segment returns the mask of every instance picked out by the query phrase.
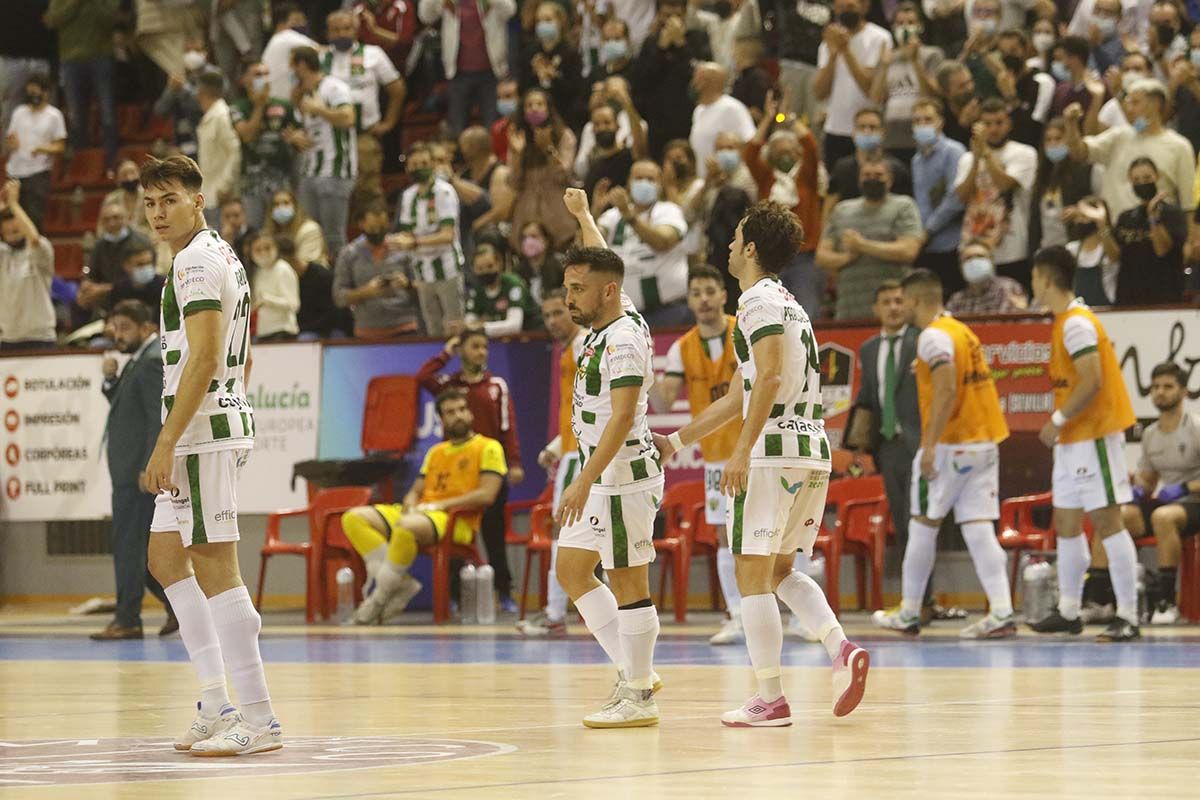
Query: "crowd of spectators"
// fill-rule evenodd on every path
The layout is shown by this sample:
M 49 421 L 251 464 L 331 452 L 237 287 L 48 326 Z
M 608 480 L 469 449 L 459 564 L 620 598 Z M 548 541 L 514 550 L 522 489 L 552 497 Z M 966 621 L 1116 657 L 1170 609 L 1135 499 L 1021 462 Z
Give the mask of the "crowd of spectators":
M 1080 261 L 1077 292 L 1095 306 L 1175 303 L 1193 289 L 1191 266 L 1200 259 L 1196 146 L 1200 143 L 1200 31 L 1182 0 L 1124 3 L 1119 0 L 938 0 L 345 0 L 31 0 L 0 32 L 0 113 L 8 186 L 0 199 L 0 280 L 7 298 L 25 298 L 16 317 L 0 319 L 0 344 L 102 341 L 105 315 L 123 298 L 155 299 L 171 254 L 144 224 L 136 160 L 124 160 L 116 122 L 120 104 L 169 121 L 155 154 L 178 151 L 195 158 L 204 173 L 205 219 L 238 249 L 252 280 L 258 338 L 450 336 L 477 322 L 495 336 L 539 328 L 539 300 L 561 283 L 561 254 L 577 228 L 561 201 L 566 187 L 584 186 L 604 236 L 626 262 L 626 291 L 653 327 L 690 324 L 685 297 L 689 270 L 705 263 L 719 270 L 737 299 L 726 265 L 737 219 L 756 199 L 780 202 L 802 221 L 806 239 L 782 279 L 814 318 L 869 319 L 878 285 L 925 266 L 940 275 L 955 313 L 990 314 L 1031 309 L 1030 254 L 1041 246 L 1067 245 Z M 101 152 L 111 191 L 101 190 L 96 231 L 83 237 L 86 268 L 78 283 L 55 276 L 55 245 L 43 226 L 60 186 L 54 176 L 91 147 Z

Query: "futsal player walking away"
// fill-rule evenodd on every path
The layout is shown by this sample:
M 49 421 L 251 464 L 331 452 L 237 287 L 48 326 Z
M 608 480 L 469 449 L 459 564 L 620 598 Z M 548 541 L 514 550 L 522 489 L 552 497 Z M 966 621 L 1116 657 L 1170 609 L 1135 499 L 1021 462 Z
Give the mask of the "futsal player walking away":
M 911 635 L 919 634 L 922 600 L 934 565 L 937 535 L 943 519 L 952 509 L 989 602 L 989 613 L 981 620 L 960 630 L 959 637 L 973 639 L 1006 638 L 1016 636 L 1005 555 L 995 536 L 994 522 L 999 516 L 998 483 L 998 446 L 1009 434 L 986 357 L 975 332 L 944 310 L 942 280 L 930 270 L 918 269 L 901 281 L 911 323 L 922 329 L 917 342 L 916 376 L 922 429 L 920 446 L 913 463 L 909 531 L 902 568 L 902 602 L 898 610 L 874 612 L 873 621 L 877 626 Z
M 649 596 L 648 565 L 654 560 L 653 529 L 664 485 L 661 461 L 647 422 L 648 393 L 653 381 L 653 344 L 648 327 L 623 294 L 624 265 L 620 257 L 605 247 L 582 190 L 568 189 L 563 202 L 581 226 L 584 246 L 570 249 L 564 259 L 564 283 L 572 321 L 589 329 L 577 358 L 573 392 L 572 425 L 580 453 L 580 471 L 561 495 L 558 514 L 560 526 L 557 575 L 588 627 L 618 669 L 617 683 L 604 707 L 582 720 L 585 726 L 595 728 L 644 727 L 658 724 L 659 711 L 652 695 L 661 684 L 653 670 L 653 653 L 660 626 L 657 612 Z M 607 571 L 612 590 L 594 576 L 597 562 Z
M 1080 617 L 1084 579 L 1090 560 L 1088 543 L 1082 534 L 1082 514 L 1086 512 L 1106 551 L 1118 612 L 1097 640 L 1119 642 L 1139 639 L 1136 581 L 1137 550 L 1122 520 L 1121 505 L 1133 501 L 1124 452 L 1124 431 L 1136 421 L 1112 343 L 1096 315 L 1073 293 L 1076 265 L 1075 257 L 1063 246 L 1044 248 L 1035 255 L 1032 282 L 1035 300 L 1056 314 L 1052 330 L 1050 373 L 1055 393 L 1055 411 L 1040 433 L 1041 442 L 1053 449 L 1052 487 L 1060 595 L 1057 610 L 1030 625 L 1035 632 L 1080 634 L 1084 625 Z
M 765 201 L 753 206 L 737 227 L 728 267 L 741 288 L 733 342 L 740 373 L 726 394 L 671 436 L 654 435 L 663 459 L 741 417 L 741 429 L 724 469 L 720 488 L 732 497 L 732 512 L 726 519 L 741 601 L 745 639 L 758 684 L 758 693 L 738 709 L 722 714 L 722 724 L 732 727 L 790 726 L 791 712 L 781 685 L 782 626 L 777 595 L 824 645 L 833 663 L 834 714 L 841 717 L 853 711 L 863 697 L 869 665 L 868 651 L 848 641 L 817 582 L 792 566 L 795 552 L 811 553 L 824 510 L 831 464 L 822 413 L 818 350 L 809 317 L 779 281 L 778 272 L 789 264 L 804 236 L 798 219 L 781 205 Z
M 563 490 L 572 482 L 579 469 L 578 445 L 572 427 L 573 392 L 577 361 L 588 333 L 587 329 L 575 323 L 570 316 L 565 289 L 560 287 L 548 291 L 541 304 L 542 315 L 547 331 L 562 350 L 559 365 L 560 379 L 558 417 L 559 434 L 543 448 L 538 457 L 539 465 L 555 474 L 552 501 L 552 516 L 557 517 Z M 519 620 L 515 626 L 524 636 L 561 638 L 566 635 L 567 596 L 557 578 L 558 539 L 551 545 L 551 561 L 547 576 L 547 607 L 529 619 Z
M 281 728 L 272 709 L 258 643 L 261 621 L 241 578 L 238 562 L 237 477 L 254 443 L 253 410 L 245 395 L 250 365 L 249 320 L 252 304 L 246 273 L 232 247 L 204 225 L 201 171 L 192 159 L 179 155 L 163 160 L 150 159 L 140 170 L 147 219 L 158 236 L 170 245 L 174 257 L 162 292 L 160 328 L 164 367 L 163 426 L 141 477 L 142 489 L 157 495 L 149 545 L 149 563 L 152 574 L 163 586 L 178 619 L 181 636 L 201 683 L 197 718 L 174 747 L 201 756 L 236 756 L 282 748 Z M 227 671 L 240 701 L 240 710 L 232 706 L 226 687 Z

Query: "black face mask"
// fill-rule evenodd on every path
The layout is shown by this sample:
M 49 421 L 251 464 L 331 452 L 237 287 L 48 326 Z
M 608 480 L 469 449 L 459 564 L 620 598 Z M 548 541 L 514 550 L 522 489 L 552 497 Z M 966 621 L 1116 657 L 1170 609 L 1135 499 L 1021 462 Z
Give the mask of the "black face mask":
M 1023 73 L 1025 66 L 1025 60 L 1019 56 L 1011 55 L 1004 55 L 1001 59 L 1007 68 L 1016 75 Z
M 1096 232 L 1097 228 L 1097 224 L 1092 222 L 1081 223 L 1077 222 L 1067 224 L 1067 231 L 1068 239 L 1072 241 L 1081 240 L 1086 238 Z
M 500 272 L 494 272 L 487 274 L 479 275 L 477 276 L 482 283 L 490 287 L 496 285 L 500 279 Z
M 845 27 L 852 30 L 858 27 L 861 20 L 861 14 L 856 11 L 844 11 L 837 15 L 838 22 Z
M 1177 33 L 1175 27 L 1169 23 L 1156 23 L 1155 28 L 1159 44 L 1164 47 L 1169 46 L 1173 41 Z
M 123 190 L 129 193 L 134 193 L 138 190 L 140 183 L 138 179 L 134 179 L 121 182 L 121 186 Z
M 604 149 L 612 148 L 615 144 L 616 136 L 616 132 L 611 130 L 595 131 L 595 138 L 598 146 Z
M 1153 198 L 1158 192 L 1156 183 L 1137 183 L 1133 184 L 1133 190 L 1136 196 L 1143 202 L 1147 202 Z
M 885 182 L 879 179 L 869 179 L 861 182 L 861 190 L 864 198 L 873 201 L 881 200 L 885 196 L 887 189 Z
M 5 242 L 9 247 L 14 250 L 23 250 L 26 246 L 26 240 L 23 238 L 14 242 Z
M 376 232 L 365 232 L 365 235 L 369 243 L 376 247 L 382 244 L 386 236 L 386 231 L 380 231 Z
M 25 92 L 25 99 L 26 103 L 32 106 L 36 106 L 40 105 L 43 99 L 42 93 L 38 92 Z

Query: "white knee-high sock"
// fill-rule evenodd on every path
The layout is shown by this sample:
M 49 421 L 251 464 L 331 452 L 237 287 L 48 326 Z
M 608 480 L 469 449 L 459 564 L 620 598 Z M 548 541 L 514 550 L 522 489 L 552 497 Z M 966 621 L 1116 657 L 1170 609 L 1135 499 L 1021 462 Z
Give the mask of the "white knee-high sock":
M 932 573 L 936 552 L 937 528 L 920 522 L 915 519 L 909 519 L 908 540 L 905 550 L 902 566 L 902 611 L 910 617 L 919 615 L 926 587 Z
M 164 588 L 180 626 L 180 634 L 201 684 L 201 713 L 209 718 L 219 715 L 223 707 L 230 702 L 226 686 L 225 673 L 221 647 L 209 603 L 194 576 Z
M 1117 615 L 1134 625 L 1139 623 L 1136 582 L 1137 578 L 1137 558 L 1136 547 L 1129 533 L 1124 529 L 1104 539 L 1103 543 L 1109 562 L 1109 569 L 1117 602 Z
M 1059 613 L 1066 619 L 1073 620 L 1079 618 L 1085 576 L 1090 563 L 1090 551 L 1086 537 L 1082 535 L 1071 537 L 1059 537 L 1056 544 L 1057 560 L 1057 568 L 1060 596 L 1058 604 Z
M 546 615 L 549 620 L 557 622 L 564 619 L 566 614 L 568 598 L 566 593 L 557 580 L 556 571 L 558 544 L 556 540 L 551 546 L 551 561 L 547 579 L 547 600 Z
M 366 570 L 368 586 L 376 578 L 381 568 L 386 561 L 388 547 L 386 543 L 379 545 L 364 555 L 363 558 Z
M 793 570 L 776 588 L 775 592 L 788 606 L 801 623 L 819 639 L 825 647 L 831 660 L 836 659 L 841 649 L 841 644 L 846 640 L 843 630 L 819 585 L 806 574 Z
M 961 531 L 979 578 L 987 596 L 990 612 L 997 617 L 1003 618 L 1012 615 L 1011 595 L 1007 571 L 1007 558 L 996 537 L 993 523 L 989 521 L 978 521 L 962 524 Z
M 618 627 L 623 650 L 628 661 L 627 679 L 631 688 L 643 690 L 652 689 L 653 658 L 654 647 L 660 630 L 660 625 L 656 607 L 652 606 L 632 609 L 618 609 Z
M 797 551 L 794 555 L 792 570 L 801 572 L 812 577 L 813 571 L 813 561 L 809 555 L 802 551 Z
M 765 701 L 771 702 L 783 695 L 781 680 L 782 623 L 775 594 L 759 594 L 742 597 L 742 620 L 747 647 L 757 680 L 759 696 Z
M 607 586 L 601 585 L 576 599 L 575 604 L 585 624 L 617 668 L 627 672 L 627 663 L 618 626 L 618 605 L 615 597 Z
M 209 599 L 214 625 L 221 644 L 221 650 L 240 704 L 241 713 L 250 723 L 261 726 L 269 723 L 274 717 L 261 658 L 258 638 L 261 627 L 261 617 L 253 607 L 246 586 L 238 586 Z
M 717 554 L 717 570 L 720 587 L 730 616 L 737 620 L 741 614 L 741 595 L 736 581 L 735 560 L 731 551 L 726 547 L 719 547 Z

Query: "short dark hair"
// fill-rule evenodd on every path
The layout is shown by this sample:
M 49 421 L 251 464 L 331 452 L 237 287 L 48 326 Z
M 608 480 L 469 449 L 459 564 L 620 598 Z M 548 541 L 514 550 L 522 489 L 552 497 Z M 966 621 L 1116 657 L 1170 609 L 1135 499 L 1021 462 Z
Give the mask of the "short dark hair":
M 1002 113 L 1008 115 L 1008 108 L 1004 101 L 998 97 L 990 97 L 984 100 L 980 106 L 980 114 Z
M 1091 53 L 1091 48 L 1088 40 L 1080 36 L 1074 35 L 1070 35 L 1061 39 L 1056 46 L 1068 55 L 1073 56 L 1082 61 L 1087 62 Z
M 927 95 L 923 95 L 913 102 L 912 108 L 915 110 L 918 106 L 926 107 L 931 109 L 941 118 L 945 118 L 944 103 L 938 98 Z
M 741 221 L 743 245 L 753 243 L 756 248 L 757 259 L 760 269 L 777 276 L 792 261 L 804 241 L 804 231 L 799 219 L 788 209 L 781 204 L 769 201 L 760 201 L 751 207 Z
M 877 302 L 882 294 L 889 291 L 900 290 L 902 289 L 901 281 L 894 279 L 885 279 L 878 284 L 876 288 L 874 297 Z
M 223 199 L 219 202 L 219 209 L 222 210 L 231 205 L 236 204 L 240 205 L 244 208 L 244 203 L 241 197 L 236 195 L 230 196 Z
M 244 251 L 248 253 L 258 241 L 265 239 L 269 240 L 278 248 L 278 244 L 273 235 L 264 229 L 261 229 L 254 232 L 246 238 L 243 244 Z
M 136 325 L 140 326 L 151 322 L 153 318 L 151 311 L 147 304 L 137 299 L 125 299 L 116 303 L 109 315 L 109 319 L 119 316 L 127 318 Z
M 1158 377 L 1167 376 L 1172 377 L 1182 388 L 1187 386 L 1188 373 L 1179 365 L 1172 361 L 1167 361 L 1159 364 L 1154 367 L 1151 373 L 1151 377 L 1152 381 Z
M 203 176 L 196 162 L 188 156 L 177 154 L 161 160 L 151 157 L 142 166 L 140 172 L 140 181 L 143 188 L 162 187 L 177 180 L 184 188 L 193 193 L 199 192 L 203 181 Z
M 712 266 L 707 264 L 700 264 L 690 269 L 688 275 L 688 286 L 695 280 L 712 280 L 716 282 L 724 289 L 724 277 L 719 270 Z
M 38 86 L 45 93 L 49 92 L 52 84 L 49 75 L 44 72 L 38 71 L 28 75 L 23 86 L 27 86 L 31 84 Z
M 1134 159 L 1130 162 L 1127 173 L 1140 166 L 1147 166 L 1154 170 L 1155 174 L 1159 175 L 1159 170 L 1152 158 L 1146 156 L 1142 156 Z
M 484 328 L 480 326 L 472 326 L 464 329 L 460 336 L 460 345 L 465 345 L 466 342 L 474 338 L 483 338 L 486 342 L 490 340 Z
M 295 2 L 283 2 L 281 3 L 273 3 L 272 16 L 273 25 L 277 26 L 285 22 L 292 15 L 296 13 L 301 13 L 301 9 Z
M 608 275 L 615 278 L 619 281 L 623 281 L 625 273 L 625 267 L 621 257 L 611 250 L 604 247 L 593 247 L 573 246 L 568 249 L 563 258 L 563 269 L 573 266 L 585 266 L 590 270 Z
M 455 400 L 461 400 L 467 403 L 467 393 L 462 387 L 451 387 L 445 389 L 438 393 L 435 399 L 435 409 L 440 417 L 442 414 L 443 405 L 448 402 Z
M 137 241 L 133 241 L 134 236 L 130 238 L 132 243 L 126 245 L 122 252 L 122 263 L 127 262 L 132 258 L 147 252 L 156 257 L 156 251 L 154 247 L 145 240 Z
M 1061 290 L 1073 290 L 1075 273 L 1077 267 L 1075 256 L 1064 246 L 1056 245 L 1040 249 L 1033 257 L 1033 269 L 1039 269 L 1045 274 L 1052 284 Z
M 418 153 L 424 153 L 428 155 L 432 158 L 432 149 L 429 143 L 425 141 L 419 141 L 412 144 L 405 153 L 406 158 L 410 158 Z
M 551 300 L 559 300 L 566 304 L 566 290 L 560 286 L 543 292 L 542 302 L 543 304 Z
M 931 294 L 935 292 L 940 297 L 943 291 L 943 284 L 939 276 L 930 269 L 920 268 L 911 272 L 899 282 L 903 290 Z
M 885 118 L 881 109 L 875 106 L 866 106 L 859 109 L 854 115 L 853 121 L 856 125 L 861 117 L 868 114 L 876 116 L 880 120 L 881 124 Z
M 292 64 L 303 64 L 314 72 L 321 72 L 320 56 L 318 52 L 315 48 L 307 46 L 300 46 L 291 50 L 289 62 Z
M 382 199 L 375 199 L 367 202 L 360 208 L 356 216 L 356 220 L 360 221 L 365 219 L 368 215 L 376 215 L 380 214 L 387 216 L 389 212 L 385 203 Z
M 197 90 L 203 90 L 216 97 L 223 97 L 225 93 L 225 81 L 224 76 L 220 73 L 212 70 L 208 70 L 201 73 L 196 79 Z

